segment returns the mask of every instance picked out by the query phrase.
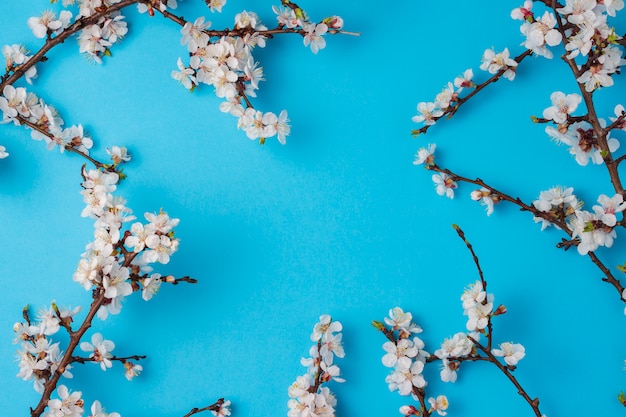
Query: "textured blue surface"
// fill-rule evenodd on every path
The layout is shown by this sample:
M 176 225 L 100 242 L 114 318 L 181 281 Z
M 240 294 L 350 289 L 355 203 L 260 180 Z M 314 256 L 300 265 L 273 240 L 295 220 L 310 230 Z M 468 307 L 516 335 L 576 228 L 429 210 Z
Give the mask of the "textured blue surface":
M 585 257 L 553 248 L 562 236 L 555 229 L 541 233 L 529 215 L 502 204 L 490 218 L 469 196 L 473 188 L 463 185 L 453 201 L 437 196 L 428 173 L 412 164 L 414 152 L 426 143 L 437 142 L 441 163 L 471 177 L 477 176 L 530 202 L 551 185 L 572 185 L 589 204 L 611 188 L 602 167 L 579 167 L 563 147 L 557 147 L 528 116 L 541 114 L 554 90 L 574 92 L 577 86 L 561 61 L 530 58 L 520 68 L 515 82 L 501 81 L 422 138 L 411 138 L 416 102 L 432 100 L 446 83 L 472 66 L 479 82 L 487 77 L 478 70 L 483 49 L 508 47 L 514 56 L 522 51 L 519 24 L 508 17 L 516 2 L 488 1 L 469 6 L 464 2 L 397 2 L 391 7 L 375 1 L 300 1 L 314 20 L 336 13 L 344 17 L 347 30 L 361 31 L 361 37 L 327 37 L 327 47 L 315 57 L 297 37 L 276 37 L 257 56 L 267 73 L 255 105 L 266 111 L 288 110 L 293 130 L 285 147 L 270 139 L 263 147 L 236 129 L 236 119 L 218 111 L 219 101 L 207 87 L 191 94 L 169 77 L 178 57 L 186 55 L 176 24 L 128 10 L 129 34 L 101 67 L 84 61 L 73 39 L 51 52 L 31 90 L 56 106 L 68 125 L 82 123 L 95 139 L 94 154 L 104 159 L 106 146 L 125 145 L 134 156 L 120 191 L 137 216 L 162 209 L 181 220 L 176 234 L 181 238 L 180 250 L 162 272 L 197 277 L 196 286 L 166 287 L 148 304 L 135 295 L 127 300 L 121 314 L 94 326 L 117 345 L 116 354 L 148 354 L 142 376 L 128 383 L 117 366 L 103 374 L 96 365 L 77 368 L 67 386 L 127 417 L 151 415 L 174 417 L 223 396 L 233 401 L 233 415 L 263 417 L 287 415 L 287 386 L 304 371 L 298 360 L 308 354 L 310 331 L 320 314 L 327 313 L 343 323 L 346 358 L 337 362 L 347 383 L 330 385 L 337 396 L 339 416 L 393 416 L 406 399 L 389 392 L 384 380 L 388 371 L 381 363 L 383 337 L 369 325 L 396 305 L 413 312 L 431 353 L 445 337 L 465 329 L 459 295 L 478 276 L 470 256 L 450 225 L 459 223 L 474 245 L 497 303 L 504 303 L 510 312 L 495 319 L 495 342 L 513 341 L 525 344 L 527 354 L 515 373 L 531 395 L 540 397 L 542 409 L 549 417 L 580 415 L 583 403 L 596 415 L 611 416 L 623 412 L 615 397 L 625 387 L 623 306 L 613 289 L 600 281 L 601 274 Z M 12 327 L 26 303 L 37 309 L 55 299 L 60 305 L 88 305 L 90 295 L 70 279 L 86 243 L 92 239 L 92 221 L 81 218 L 80 157 L 49 152 L 22 128 L 4 124 L 0 141 L 12 155 L 0 163 L 0 284 L 0 403 L 6 416 L 25 416 L 38 399 L 30 384 L 17 379 Z M 427 370 L 430 393 L 448 395 L 451 416 L 533 415 L 530 409 L 504 377 L 487 364 L 465 364 L 455 385 L 441 383 L 436 369 Z M 25 20 L 52 6 L 43 1 L 7 2 L 0 7 L 0 44 L 22 43 L 34 51 L 42 44 L 29 31 Z M 272 21 L 271 1 L 229 1 L 222 15 L 211 15 L 200 1 L 184 0 L 176 12 L 191 20 L 205 14 L 215 28 L 230 26 L 236 11 L 255 10 L 266 21 Z M 625 83 L 618 77 L 615 88 L 602 92 L 598 109 L 609 116 Z M 612 252 L 599 251 L 610 266 L 623 262 L 624 242 L 620 235 Z

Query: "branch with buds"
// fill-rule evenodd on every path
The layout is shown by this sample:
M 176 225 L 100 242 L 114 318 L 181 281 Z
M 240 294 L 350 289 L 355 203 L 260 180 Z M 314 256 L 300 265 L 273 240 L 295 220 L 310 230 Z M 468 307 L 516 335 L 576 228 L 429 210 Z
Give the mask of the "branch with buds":
M 423 332 L 421 327 L 413 322 L 413 316 L 399 307 L 392 308 L 384 322 L 376 321 L 372 323 L 375 328 L 383 333 L 388 341 L 382 345 L 386 353 L 382 359 L 383 365 L 393 369 L 386 380 L 391 391 L 398 391 L 399 395 L 410 396 L 417 401 L 418 405 L 406 405 L 400 408 L 400 413 L 406 416 L 414 416 L 429 417 L 434 414 L 446 415 L 449 404 L 448 399 L 444 394 L 433 397 L 427 397 L 427 382 L 423 374 L 426 364 L 436 363 L 442 368 L 440 375 L 442 381 L 454 383 L 457 379 L 457 373 L 463 362 L 489 362 L 496 366 L 515 387 L 532 409 L 535 416 L 541 417 L 538 398 L 531 398 L 514 374 L 518 362 L 525 357 L 525 347 L 519 343 L 507 342 L 500 343 L 498 348 L 493 348 L 493 317 L 507 313 L 503 304 L 494 309 L 493 294 L 487 294 L 487 284 L 477 256 L 462 230 L 458 226 L 453 225 L 458 235 L 464 241 L 474 260 L 480 279 L 468 286 L 461 297 L 465 316 L 469 317 L 466 326 L 468 333 L 460 332 L 445 340 L 433 355 L 425 351 L 425 342 L 416 335 Z M 486 338 L 486 342 L 481 342 L 481 338 Z
M 480 187 L 471 191 L 471 198 L 487 207 L 487 215 L 492 215 L 495 205 L 505 201 L 533 214 L 533 219 L 544 230 L 552 226 L 567 235 L 556 246 L 563 249 L 576 248 L 578 253 L 588 258 L 602 272 L 602 280 L 615 288 L 621 300 L 626 303 L 626 288 L 614 271 L 596 252 L 600 247 L 611 248 L 615 240 L 626 225 L 624 218 L 626 192 L 618 168 L 626 158 L 626 154 L 619 152 L 620 140 L 626 130 L 626 112 L 623 104 L 615 103 L 613 114 L 603 117 L 598 110 L 596 91 L 613 86 L 615 77 L 621 74 L 621 68 L 625 63 L 623 38 L 610 23 L 624 8 L 624 2 L 560 2 L 544 0 L 540 1 L 525 1 L 523 6 L 512 10 L 511 17 L 522 22 L 520 30 L 525 38 L 522 45 L 527 49 L 512 60 L 508 49 L 498 53 L 492 50 L 485 50 L 480 68 L 493 75 L 478 85 L 473 80 L 474 75 L 471 68 L 448 84 L 433 102 L 422 102 L 417 105 L 418 114 L 412 120 L 424 125 L 412 132 L 415 136 L 424 133 L 444 116 L 452 117 L 460 106 L 475 96 L 487 86 L 502 78 L 514 80 L 518 66 L 525 57 L 533 55 L 551 59 L 555 48 L 559 48 L 566 71 L 572 78 L 572 92 L 553 91 L 549 96 L 551 105 L 544 109 L 541 116 L 530 116 L 533 123 L 546 125 L 545 132 L 555 142 L 566 146 L 578 166 L 599 165 L 605 167 L 613 192 L 608 195 L 599 192 L 596 204 L 589 210 L 584 209 L 582 201 L 575 195 L 573 187 L 556 186 L 540 192 L 537 199 L 529 203 L 478 178 L 473 179 L 442 166 L 435 156 L 436 144 L 431 144 L 418 150 L 413 163 L 434 172 L 432 176 L 437 194 L 453 198 L 460 182 Z M 490 345 L 482 349 L 476 345 L 484 354 L 490 351 Z M 577 111 L 581 103 L 586 107 L 582 113 Z M 614 268 L 624 273 L 623 265 Z M 541 8 L 540 12 L 534 9 L 536 4 Z

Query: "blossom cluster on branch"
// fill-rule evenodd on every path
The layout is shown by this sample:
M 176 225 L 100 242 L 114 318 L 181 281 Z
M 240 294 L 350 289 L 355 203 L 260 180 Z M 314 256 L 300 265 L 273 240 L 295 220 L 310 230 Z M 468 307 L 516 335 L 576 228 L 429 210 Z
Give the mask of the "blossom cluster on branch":
M 538 398 L 532 399 L 521 385 L 513 373 L 518 363 L 525 355 L 525 349 L 523 345 L 509 341 L 500 343 L 497 348 L 493 348 L 493 317 L 507 313 L 503 304 L 494 308 L 494 295 L 486 292 L 487 284 L 478 260 L 472 246 L 465 237 L 464 233 L 457 225 L 453 226 L 463 240 L 473 256 L 480 278 L 465 289 L 460 298 L 464 312 L 467 317 L 466 328 L 467 332 L 458 332 L 443 341 L 439 348 L 431 354 L 425 350 L 425 342 L 416 335 L 423 332 L 422 328 L 413 321 L 413 315 L 399 307 L 392 308 L 383 322 L 373 321 L 373 326 L 384 334 L 388 341 L 383 344 L 385 354 L 382 358 L 382 364 L 393 369 L 386 379 L 390 391 L 396 391 L 403 396 L 411 396 L 418 404 L 402 406 L 399 411 L 406 416 L 419 416 L 428 417 L 436 413 L 442 416 L 446 416 L 449 403 L 447 396 L 440 394 L 435 397 L 427 395 L 427 381 L 424 376 L 425 365 L 435 362 L 441 368 L 440 377 L 443 382 L 453 383 L 457 381 L 458 373 L 462 363 L 482 361 L 492 363 L 505 375 L 530 406 L 537 417 L 541 417 Z
M 81 216 L 94 219 L 94 239 L 87 245 L 72 279 L 90 293 L 92 300 L 86 315 L 80 316 L 81 308 L 61 308 L 54 302 L 33 316 L 28 306 L 23 311 L 24 321 L 14 324 L 15 343 L 19 345 L 19 378 L 32 382 L 41 399 L 31 410 L 31 417 L 77 417 L 85 414 L 85 406 L 81 391 L 70 391 L 64 380 L 72 377 L 71 368 L 77 364 L 96 363 L 104 372 L 120 362 L 126 379 L 131 380 L 144 369 L 138 362 L 145 356 L 115 356 L 115 342 L 96 331 L 85 341 L 95 316 L 103 320 L 120 313 L 125 298 L 138 291 L 144 300 L 150 300 L 163 284 L 196 283 L 195 278 L 165 276 L 153 271 L 154 264 L 167 264 L 180 245 L 173 231 L 180 221 L 162 212 L 144 214 L 145 223 L 137 220 L 123 198 L 114 194 L 121 180 L 126 177 L 120 167 L 131 158 L 124 146 L 115 146 L 105 149 L 111 160 L 107 163 L 89 155 L 94 143 L 81 124 L 69 127 L 53 106 L 25 87 L 13 85 L 22 79 L 30 86 L 38 74 L 37 65 L 48 60 L 46 53 L 72 36 L 76 36 L 79 50 L 90 62 L 99 63 L 111 55 L 111 48 L 129 33 L 129 27 L 121 10 L 135 4 L 140 12 L 153 16 L 157 13 L 181 26 L 182 44 L 187 46 L 191 62 L 186 68 L 178 58 L 179 71 L 172 71 L 172 77 L 191 90 L 201 83 L 213 86 L 217 96 L 226 100 L 219 108 L 240 118 L 238 125 L 252 139 L 264 140 L 275 135 L 282 144 L 290 131 L 286 110 L 278 115 L 257 111 L 250 102 L 264 77 L 263 70 L 251 53 L 256 46 L 264 47 L 267 40 L 279 34 L 294 34 L 302 37 L 304 45 L 316 53 L 325 47 L 324 35 L 342 33 L 343 19 L 334 15 L 316 23 L 295 3 L 285 0 L 273 8 L 279 22 L 273 30 L 263 26 L 256 12 L 244 11 L 236 15 L 234 29 L 209 30 L 210 23 L 200 16 L 193 24 L 172 13 L 177 6 L 176 0 L 62 0 L 63 9 L 59 11 L 48 10 L 28 19 L 27 23 L 36 38 L 45 40 L 43 45 L 32 55 L 23 44 L 6 45 L 1 49 L 5 60 L 5 73 L 0 76 L 0 108 L 3 122 L 26 127 L 34 140 L 43 140 L 49 149 L 72 152 L 86 159 L 94 168 L 81 167 L 84 207 Z M 340 324 L 334 321 L 319 337 L 319 356 L 311 359 L 311 369 L 317 369 L 312 387 L 316 388 L 332 379 L 338 380 L 339 367 L 332 364 L 333 354 L 342 357 L 341 336 L 334 333 Z M 192 409 L 185 417 L 206 411 L 218 416 L 230 416 L 230 401 L 220 399 L 210 406 Z M 331 416 L 334 398 L 325 387 L 315 392 L 315 402 Z M 119 417 L 118 412 L 107 413 L 96 399 L 90 407 L 90 417 Z M 210 12 L 221 12 L 227 0 L 206 0 Z M 64 343 L 54 338 L 63 329 L 70 340 Z M 5 147 L 0 145 L 0 159 L 9 155 Z M 323 407 L 320 398 L 326 398 L 327 405 Z
M 315 324 L 310 340 L 315 343 L 309 350 L 310 358 L 302 358 L 301 364 L 307 368 L 307 373 L 298 377 L 288 389 L 290 399 L 288 403 L 289 410 L 288 417 L 335 417 L 336 397 L 324 384 L 331 381 L 342 382 L 346 381 L 340 376 L 340 368 L 334 364 L 335 356 L 342 359 L 345 355 L 342 342 L 342 324 L 337 321 L 333 321 L 330 315 L 321 315 L 319 322 Z
M 558 49 L 566 71 L 571 75 L 573 91 L 553 91 L 546 97 L 542 117 L 531 116 L 532 122 L 546 125 L 545 132 L 549 138 L 558 144 L 564 145 L 578 166 L 597 165 L 603 166 L 608 174 L 613 193 L 597 193 L 597 203 L 588 209 L 574 192 L 574 187 L 558 185 L 539 192 L 537 199 L 527 202 L 511 193 L 495 187 L 479 178 L 470 178 L 442 166 L 435 154 L 438 145 L 433 144 L 420 148 L 415 156 L 414 163 L 431 171 L 436 193 L 453 199 L 461 182 L 479 187 L 471 191 L 470 198 L 486 206 L 487 215 L 492 215 L 495 205 L 506 201 L 533 215 L 533 219 L 544 230 L 551 226 L 566 234 L 556 246 L 566 250 L 574 246 L 579 254 L 588 257 L 603 274 L 602 280 L 615 288 L 622 302 L 626 302 L 626 288 L 615 272 L 626 272 L 623 265 L 609 266 L 595 253 L 601 248 L 611 248 L 615 240 L 626 225 L 624 218 L 626 193 L 618 167 L 626 158 L 626 154 L 618 152 L 626 130 L 626 114 L 623 103 L 613 103 L 613 114 L 601 115 L 596 107 L 596 91 L 611 87 L 626 62 L 624 58 L 624 38 L 611 23 L 624 10 L 624 1 L 567 0 L 563 3 L 556 1 L 525 1 L 523 5 L 512 10 L 511 18 L 521 21 L 520 31 L 524 39 L 521 44 L 526 50 L 512 59 L 508 47 L 499 53 L 489 49 L 484 52 L 480 68 L 492 75 L 482 82 L 475 81 L 473 69 L 469 69 L 449 83 L 431 102 L 419 102 L 413 121 L 423 126 L 412 131 L 414 136 L 426 133 L 442 118 L 454 116 L 460 107 L 490 85 L 504 78 L 514 81 L 517 69 L 524 59 L 532 55 L 551 59 Z M 506 344 L 491 354 L 503 354 L 507 364 L 514 364 L 524 352 L 517 344 Z M 474 312 L 480 324 L 481 314 Z M 487 305 L 483 303 L 480 309 L 488 310 Z

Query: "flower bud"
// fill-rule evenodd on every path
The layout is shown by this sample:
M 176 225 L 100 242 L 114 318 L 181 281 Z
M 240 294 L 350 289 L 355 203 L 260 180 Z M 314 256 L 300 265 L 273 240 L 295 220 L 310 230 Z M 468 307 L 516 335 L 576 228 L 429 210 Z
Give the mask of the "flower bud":
M 497 308 L 494 312 L 493 315 L 495 316 L 504 314 L 508 311 L 507 310 L 505 306 L 501 304 Z
M 338 30 L 342 28 L 343 28 L 344 23 L 343 19 L 339 16 L 332 16 L 328 18 L 327 18 L 323 21 L 329 28 Z

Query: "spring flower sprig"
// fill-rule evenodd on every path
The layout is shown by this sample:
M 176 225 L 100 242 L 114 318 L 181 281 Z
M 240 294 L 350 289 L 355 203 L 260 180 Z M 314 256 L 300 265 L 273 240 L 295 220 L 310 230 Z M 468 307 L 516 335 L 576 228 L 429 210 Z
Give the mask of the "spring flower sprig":
M 275 136 L 281 144 L 285 144 L 290 128 L 286 110 L 277 115 L 272 112 L 262 112 L 255 109 L 249 99 L 256 96 L 260 81 L 264 80 L 263 69 L 252 53 L 255 47 L 265 48 L 267 40 L 279 34 L 297 34 L 303 37 L 304 46 L 309 46 L 314 54 L 326 46 L 324 34 L 349 33 L 342 31 L 343 19 L 338 16 L 333 16 L 316 23 L 310 20 L 305 11 L 295 3 L 283 0 L 281 7 L 273 6 L 277 21 L 277 26 L 271 29 L 265 26 L 257 14 L 249 11 L 244 11 L 235 15 L 234 30 L 210 30 L 211 23 L 201 16 L 192 23 L 165 10 L 162 14 L 183 26 L 181 43 L 187 46 L 190 57 L 189 64 L 185 65 L 179 57 L 177 64 L 178 70 L 172 71 L 172 77 L 177 80 L 187 89 L 192 91 L 201 84 L 212 86 L 217 97 L 224 99 L 219 109 L 238 118 L 238 126 L 252 140 L 258 139 L 262 145 L 267 138 Z
M 301 359 L 301 364 L 307 368 L 307 373 L 298 377 L 288 389 L 289 398 L 288 405 L 289 409 L 288 416 L 293 417 L 315 416 L 322 417 L 335 417 L 336 396 L 323 384 L 333 381 L 340 382 L 346 381 L 340 376 L 340 368 L 334 364 L 334 357 L 342 358 L 345 356 L 342 341 L 342 326 L 340 322 L 332 320 L 331 315 L 321 315 L 319 321 L 314 327 L 310 340 L 315 343 L 310 349 L 309 353 L 310 357 Z
M 525 347 L 518 343 L 508 342 L 499 343 L 498 348 L 493 348 L 493 333 L 492 318 L 507 312 L 503 304 L 494 308 L 494 296 L 486 291 L 487 284 L 475 252 L 460 228 L 454 224 L 455 229 L 468 248 L 475 262 L 480 279 L 467 287 L 461 296 L 464 313 L 467 317 L 466 328 L 467 332 L 459 332 L 446 339 L 433 354 L 426 353 L 424 341 L 415 335 L 423 332 L 422 328 L 413 321 L 413 315 L 399 307 L 392 308 L 384 322 L 374 321 L 373 326 L 384 334 L 388 341 L 383 344 L 384 355 L 382 359 L 383 365 L 393 369 L 386 379 L 390 391 L 397 391 L 400 395 L 412 397 L 419 404 L 402 406 L 399 411 L 406 416 L 421 416 L 428 417 L 435 413 L 445 416 L 449 405 L 447 396 L 426 397 L 427 382 L 423 374 L 425 366 L 430 363 L 437 362 L 441 368 L 440 377 L 443 382 L 455 383 L 458 377 L 457 373 L 463 362 L 491 362 L 505 375 L 531 407 L 536 417 L 541 417 L 538 398 L 532 399 L 521 385 L 513 373 L 519 361 L 525 357 Z M 481 342 L 481 338 L 486 338 L 486 343 Z
M 563 3 L 544 1 L 528 1 L 511 12 L 511 18 L 522 21 L 520 30 L 525 39 L 521 45 L 526 48 L 525 54 L 532 54 L 551 59 L 556 48 L 561 48 L 561 59 L 573 80 L 572 91 L 552 91 L 546 99 L 541 116 L 530 116 L 534 123 L 545 124 L 546 135 L 558 144 L 563 144 L 579 166 L 586 166 L 590 164 L 603 166 L 608 173 L 613 193 L 596 193 L 598 203 L 587 209 L 569 186 L 556 186 L 540 192 L 538 198 L 531 202 L 526 202 L 510 193 L 494 187 L 479 178 L 472 179 L 442 167 L 435 158 L 436 144 L 418 150 L 414 163 L 434 172 L 433 179 L 437 193 L 452 198 L 460 182 L 472 184 L 480 188 L 471 191 L 471 198 L 486 205 L 488 215 L 493 214 L 495 204 L 505 201 L 533 214 L 533 219 L 544 230 L 552 226 L 566 234 L 556 246 L 566 250 L 574 246 L 580 255 L 587 256 L 603 274 L 602 280 L 613 286 L 622 301 L 626 303 L 626 288 L 595 252 L 602 247 L 611 248 L 620 231 L 626 226 L 624 218 L 626 192 L 619 171 L 619 166 L 626 158 L 626 153 L 620 152 L 620 137 L 626 129 L 626 112 L 622 103 L 615 103 L 613 114 L 601 115 L 596 108 L 595 94 L 599 89 L 611 87 L 625 62 L 623 49 L 626 43 L 610 23 L 624 8 L 624 1 L 603 2 L 568 0 Z M 460 99 L 462 84 L 472 87 L 471 72 L 466 71 L 464 80 L 455 81 L 456 91 L 449 84 L 433 103 L 418 103 L 418 115 L 413 120 L 425 126 L 413 131 L 414 136 L 425 131 L 443 116 L 452 116 L 460 104 L 474 95 L 478 88 Z M 514 71 L 515 64 L 504 53 L 498 60 L 494 54 L 485 54 L 481 68 L 499 76 L 505 76 L 506 71 Z M 514 356 L 522 353 L 514 344 L 501 346 L 497 353 L 509 358 L 507 363 L 516 361 Z M 536 4 L 545 6 L 542 12 L 533 9 Z M 622 265 L 615 268 L 622 273 L 626 270 Z M 478 87 L 483 87 L 491 82 L 492 78 Z
M 250 97 L 255 97 L 259 82 L 265 78 L 262 69 L 251 53 L 255 46 L 264 47 L 266 40 L 277 34 L 294 34 L 302 36 L 305 46 L 310 46 L 314 54 L 325 47 L 324 34 L 356 34 L 342 31 L 343 19 L 338 16 L 327 17 L 318 23 L 312 22 L 298 5 L 287 0 L 282 1 L 282 7 L 274 7 L 279 24 L 273 29 L 265 28 L 255 12 L 244 11 L 236 15 L 234 29 L 208 30 L 210 23 L 200 16 L 193 24 L 171 13 L 177 6 L 176 0 L 86 0 L 78 2 L 63 0 L 63 6 L 72 8 L 58 12 L 46 11 L 27 20 L 35 37 L 45 39 L 44 45 L 32 56 L 22 44 L 5 45 L 2 50 L 6 62 L 5 72 L 0 78 L 0 107 L 4 121 L 33 128 L 33 139 L 44 139 L 50 149 L 58 145 L 61 150 L 70 150 L 88 158 L 88 150 L 92 145 L 91 139 L 84 136 L 80 125 L 62 129 L 63 122 L 53 108 L 22 87 L 12 86 L 22 77 L 29 85 L 37 76 L 36 64 L 47 60 L 46 53 L 72 36 L 76 34 L 80 52 L 90 61 L 101 64 L 103 58 L 111 56 L 111 48 L 128 34 L 128 27 L 121 9 L 136 4 L 140 12 L 147 12 L 151 17 L 157 12 L 182 26 L 183 44 L 187 45 L 191 58 L 189 67 L 178 60 L 178 71 L 172 71 L 172 77 L 191 90 L 201 83 L 213 86 L 217 96 L 226 100 L 219 108 L 238 117 L 238 126 L 252 139 L 259 139 L 262 144 L 267 137 L 277 136 L 279 142 L 284 143 L 290 131 L 286 110 L 279 114 L 258 112 L 251 106 Z M 210 11 L 221 12 L 226 0 L 206 1 Z M 8 156 L 5 146 L 0 146 L 0 159 Z
M 583 167 L 589 163 L 606 166 L 615 194 L 600 193 L 592 210 L 583 210 L 583 204 L 573 192 L 573 188 L 557 186 L 540 192 L 537 200 L 527 203 L 493 187 L 479 179 L 469 179 L 441 166 L 435 161 L 435 143 L 419 150 L 413 162 L 435 172 L 433 178 L 437 193 L 452 198 L 459 182 L 472 183 L 480 188 L 472 191 L 471 198 L 485 205 L 489 216 L 493 213 L 495 205 L 505 200 L 532 214 L 535 222 L 540 222 L 542 231 L 552 225 L 568 234 L 558 246 L 566 249 L 575 246 L 581 255 L 587 255 L 605 276 L 603 280 L 612 284 L 623 299 L 624 286 L 593 252 L 602 247 L 611 247 L 619 229 L 625 226 L 623 213 L 626 208 L 624 201 L 626 195 L 618 170 L 619 165 L 626 159 L 626 154 L 617 154 L 620 144 L 618 138 L 626 129 L 626 113 L 622 104 L 617 104 L 607 121 L 596 112 L 593 96 L 598 88 L 611 86 L 613 77 L 624 63 L 622 47 L 618 42 L 621 38 L 607 22 L 624 8 L 623 1 L 601 4 L 594 2 L 575 2 L 567 0 L 565 6 L 558 4 L 553 8 L 550 2 L 544 2 L 548 7 L 540 18 L 536 18 L 532 2 L 528 1 L 511 12 L 512 18 L 522 20 L 521 32 L 527 38 L 522 44 L 530 52 L 550 59 L 553 55 L 549 48 L 564 44 L 563 60 L 574 77 L 579 92 L 556 91 L 550 94 L 550 105 L 543 110 L 542 117 L 532 116 L 533 122 L 547 124 L 545 130 L 548 136 L 558 143 L 567 145 L 576 162 Z M 429 112 L 438 115 L 445 100 L 439 99 Z M 418 116 L 417 121 L 432 125 L 424 116 Z M 581 103 L 585 105 L 587 111 L 577 115 Z M 459 81 L 454 83 L 462 89 L 463 82 Z
M 81 308 L 63 309 L 53 302 L 50 307 L 41 310 L 34 320 L 27 307 L 22 314 L 24 321 L 14 324 L 15 342 L 19 344 L 18 354 L 20 371 L 17 376 L 27 381 L 32 381 L 36 391 L 42 394 L 36 407 L 31 410 L 31 417 L 66 415 L 82 416 L 82 402 L 79 392 L 70 393 L 60 380 L 72 377 L 71 370 L 75 364 L 95 363 L 104 371 L 112 368 L 114 361 L 122 364 L 125 377 L 130 380 L 142 372 L 142 366 L 136 363 L 145 356 L 117 356 L 113 354 L 115 342 L 105 339 L 100 332 L 93 333 L 88 342 L 85 338 L 96 316 L 102 320 L 120 313 L 125 298 L 134 292 L 141 292 L 143 300 L 150 300 L 157 292 L 162 284 L 196 283 L 195 278 L 164 276 L 153 272 L 153 264 L 168 264 L 171 254 L 176 252 L 179 242 L 173 230 L 180 220 L 168 216 L 165 212 L 144 214 L 148 223 L 135 222 L 127 229 L 125 225 L 135 220 L 124 199 L 114 194 L 120 178 L 119 174 L 102 168 L 88 170 L 83 166 L 82 194 L 86 205 L 81 215 L 94 219 L 94 239 L 88 244 L 73 276 L 74 281 L 90 292 L 92 300 L 86 315 L 78 326 L 73 323 Z M 70 341 L 61 349 L 61 342 L 52 339 L 62 329 L 67 332 Z M 60 409 L 73 411 L 69 414 L 58 414 Z M 60 399 L 52 399 L 52 394 L 56 391 Z M 82 355 L 77 353 L 79 347 L 86 354 Z M 100 410 L 99 402 L 91 407 Z
M 565 5 L 545 0 L 540 1 L 525 1 L 523 6 L 512 10 L 511 18 L 522 21 L 520 30 L 525 39 L 521 44 L 526 50 L 512 59 L 508 47 L 499 53 L 489 48 L 484 52 L 480 69 L 493 75 L 478 85 L 473 80 L 474 74 L 472 69 L 467 69 L 463 74 L 447 84 L 433 102 L 420 102 L 417 107 L 418 114 L 412 120 L 425 125 L 412 131 L 412 135 L 416 136 L 425 132 L 440 119 L 452 117 L 462 105 L 486 87 L 504 77 L 510 80 L 514 79 L 517 67 L 523 59 L 531 55 L 542 56 L 548 59 L 553 58 L 552 48 L 564 44 L 565 54 L 561 57 L 571 69 L 576 79 L 586 93 L 592 93 L 599 88 L 613 86 L 613 76 L 619 73 L 620 66 L 624 64 L 619 42 L 624 40 L 608 23 L 608 17 L 614 18 L 624 7 L 624 1 L 603 2 L 566 0 Z M 535 14 L 532 7 L 536 3 L 543 3 L 546 7 L 542 15 Z M 591 100 L 586 98 L 585 103 L 589 107 Z M 599 129 L 594 125 L 597 134 Z

